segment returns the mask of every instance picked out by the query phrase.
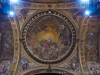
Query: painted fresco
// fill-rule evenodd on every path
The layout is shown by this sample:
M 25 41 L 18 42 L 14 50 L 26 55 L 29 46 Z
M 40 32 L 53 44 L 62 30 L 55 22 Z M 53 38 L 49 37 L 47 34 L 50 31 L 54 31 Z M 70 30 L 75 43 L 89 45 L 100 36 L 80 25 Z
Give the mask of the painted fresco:
M 91 75 L 100 75 L 100 64 L 95 61 L 88 61 L 88 65 L 89 69 Z
M 77 59 L 75 60 L 74 58 L 69 65 L 70 69 L 74 71 L 78 69 L 79 67 L 79 63 Z
M 21 71 L 29 69 L 35 67 L 39 67 L 41 65 L 39 65 L 34 62 L 31 61 L 33 60 L 28 59 L 24 52 L 23 51 L 22 49 L 21 52 L 21 56 L 19 60 L 18 71 L 18 72 L 22 72 Z
M 90 32 L 88 36 L 87 34 L 86 43 L 87 48 L 91 49 L 95 47 L 96 45 L 96 34 L 92 32 L 91 33 Z
M 28 59 L 21 59 L 20 62 L 20 66 L 19 66 L 21 70 L 24 70 L 29 68 L 29 66 Z
M 62 67 L 67 67 L 65 68 L 73 71 L 78 71 L 80 67 L 79 65 L 79 61 L 75 58 L 76 59 L 71 59 L 71 61 L 67 63 L 65 63 L 67 64 Z
M 22 17 L 23 15 L 23 18 L 25 21 L 28 11 L 27 9 L 21 9 L 20 13 L 22 14 L 22 16 L 20 15 L 19 17 L 19 21 Z
M 77 26 L 79 29 L 80 31 L 80 25 L 82 21 L 83 16 L 82 15 L 83 11 L 82 13 L 82 10 L 78 9 L 72 9 L 74 10 L 70 10 L 71 18 L 79 25 Z
M 12 38 L 13 40 L 12 34 L 9 30 L 8 32 L 4 32 L 2 35 L 3 41 L 3 46 L 8 49 L 12 47 L 13 45 L 12 41 L 13 42 Z
M 0 75 L 6 75 L 8 73 L 10 66 L 11 62 L 10 64 L 10 60 L 3 60 L 0 64 Z
M 13 57 L 13 51 L 14 51 L 13 47 L 14 49 L 13 44 L 13 38 L 11 25 L 9 20 L 8 16 L 4 15 L 0 15 L 0 40 L 1 38 L 0 43 L 1 47 L 0 45 L 1 49 L 0 47 L 0 59 L 12 59 Z
M 11 63 L 11 61 L 13 57 L 14 48 L 13 45 L 13 38 L 12 29 L 9 19 L 7 15 L 2 15 L 4 14 L 0 15 L 0 75 L 6 75 L 8 73 Z
M 80 65 L 77 55 L 77 53 L 76 53 L 74 54 L 73 54 L 72 58 L 70 58 L 68 62 L 66 62 L 63 64 L 59 65 L 59 67 L 63 67 L 71 71 L 80 71 Z
M 2 20 L 0 19 L 0 21 L 3 21 L 1 22 L 0 23 L 0 27 L 1 41 L 0 40 L 1 45 L 1 51 L 0 49 L 1 54 L 0 58 L 5 59 L 12 59 L 13 55 L 13 38 L 11 25 L 7 16 L 0 16 L 0 18 L 2 18 Z M 4 18 L 6 19 L 3 19 Z
M 46 60 L 53 60 L 59 58 L 61 56 L 62 56 L 67 52 L 71 45 L 72 41 L 72 37 L 71 30 L 65 21 L 64 22 L 61 18 L 54 16 L 44 16 L 46 17 L 41 17 L 34 21 L 29 28 L 27 32 L 26 39 L 28 47 L 31 53 L 33 53 L 33 55 L 41 59 Z

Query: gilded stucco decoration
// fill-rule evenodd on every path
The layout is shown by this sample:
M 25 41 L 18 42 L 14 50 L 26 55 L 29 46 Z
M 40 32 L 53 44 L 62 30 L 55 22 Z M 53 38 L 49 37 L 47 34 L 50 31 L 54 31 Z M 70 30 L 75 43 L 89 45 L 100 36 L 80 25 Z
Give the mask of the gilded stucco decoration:
M 28 73 L 26 71 L 26 75 L 29 74 L 35 74 L 43 72 L 50 72 L 47 68 L 48 64 L 52 67 L 51 72 L 55 72 L 62 74 L 70 74 L 63 70 L 64 69 L 69 70 L 73 72 L 74 75 L 75 73 L 75 72 L 86 75 L 92 74 L 90 75 L 100 74 L 100 61 L 98 60 L 97 53 L 97 34 L 96 27 L 99 27 L 95 24 L 100 24 L 98 19 L 95 18 L 97 17 L 91 17 L 91 19 L 96 19 L 91 22 L 89 17 L 85 16 L 83 20 L 83 16 L 82 12 L 84 7 L 79 4 L 79 2 L 65 3 L 63 3 L 59 4 L 60 0 L 53 1 L 47 0 L 31 0 L 32 2 L 20 2 L 21 3 L 13 8 L 17 12 L 18 24 L 14 17 L 10 17 L 11 25 L 13 29 L 13 34 L 11 27 L 7 25 L 0 25 L 0 50 L 1 54 L 0 58 L 0 70 L 5 69 L 2 71 L 0 71 L 0 74 L 5 74 L 9 73 L 9 75 L 14 75 L 18 73 L 16 72 L 23 72 L 18 75 L 23 74 L 24 74 L 24 72 L 31 68 L 35 70 Z M 51 10 L 53 9 L 62 9 L 66 14 L 70 13 L 70 18 L 59 12 L 53 11 Z M 79 53 L 78 54 L 77 52 L 75 56 L 72 56 L 74 54 L 76 45 L 76 41 L 80 43 L 78 45 L 79 49 Z M 48 11 L 42 11 L 34 15 L 33 16 L 32 14 L 38 10 L 36 9 L 51 9 Z M 74 27 L 77 22 L 77 31 L 79 31 L 79 39 L 76 40 L 76 31 L 75 27 Z M 51 65 L 54 64 L 59 64 L 57 63 L 61 63 L 63 64 L 60 64 L 64 66 L 54 66 L 58 68 L 59 67 L 63 67 L 59 69 L 53 69 L 55 68 Z M 23 53 L 20 54 L 20 51 L 21 50 L 24 48 Z M 30 15 L 32 15 L 31 17 L 27 22 L 27 19 Z M 39 69 L 36 70 L 37 67 L 41 67 L 42 64 L 42 69 L 37 68 Z M 22 28 L 21 35 L 20 34 L 20 30 L 18 30 Z M 75 23 L 71 23 L 73 19 Z M 19 24 L 20 28 L 16 25 Z M 46 64 L 44 68 L 43 69 L 44 64 Z M 4 70 L 8 70 L 5 73 Z M 20 50 L 20 43 L 21 44 L 21 48 Z M 63 63 L 62 62 L 65 60 L 67 60 Z M 63 9 L 68 9 L 67 11 Z M 1 30 L 4 28 L 6 30 Z M 21 55 L 20 60 L 19 57 L 20 55 Z M 72 58 L 68 58 L 71 56 Z M 82 69 L 82 71 L 80 70 L 78 69 Z M 62 1 L 65 2 L 65 0 Z M 83 22 L 80 21 L 84 20 L 83 21 Z M 21 36 L 21 38 L 18 37 Z M 79 9 L 81 8 L 82 10 Z
M 100 20 L 97 16 L 89 17 L 90 16 L 85 16 L 85 17 L 82 24 L 80 34 L 81 32 L 80 37 L 80 43 L 79 41 L 80 44 L 79 49 L 80 47 L 80 51 L 79 51 L 81 67 L 84 75 L 87 74 L 96 75 L 94 74 L 99 75 L 100 73 L 100 67 L 99 69 L 100 64 L 100 60 L 98 58 L 97 53 L 98 51 L 97 46 L 98 42 L 97 44 L 98 38 L 99 29 L 98 31 L 99 24 L 98 26 L 99 22 L 98 20 Z

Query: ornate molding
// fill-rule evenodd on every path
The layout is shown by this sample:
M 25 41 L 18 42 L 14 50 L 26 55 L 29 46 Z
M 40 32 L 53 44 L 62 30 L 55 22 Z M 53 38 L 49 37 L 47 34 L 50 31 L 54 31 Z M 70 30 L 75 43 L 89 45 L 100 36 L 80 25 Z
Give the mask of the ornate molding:
M 44 3 L 40 3 L 26 2 L 22 2 L 24 1 L 20 2 L 21 3 L 17 6 L 14 6 L 14 9 L 24 9 L 22 8 L 27 9 L 84 9 L 85 7 L 86 6 L 82 6 L 79 2 L 77 2 L 63 3 L 46 3 L 48 4 Z
M 79 41 L 79 55 L 81 67 L 84 75 L 88 75 L 89 73 L 88 68 L 86 63 L 85 54 L 85 41 L 86 33 L 89 21 L 89 17 L 87 16 L 85 16 L 83 20 L 83 21 L 80 32 L 80 37 L 79 35 L 80 40 L 81 40 L 83 41 Z
M 56 64 L 60 63 L 69 57 L 73 52 L 76 45 L 76 30 L 73 24 L 72 23 L 67 17 L 60 13 L 55 11 L 51 11 L 51 13 L 48 12 L 50 11 L 42 11 L 44 12 L 40 12 L 38 13 L 33 15 L 25 24 L 22 29 L 22 40 L 23 46 L 25 50 L 25 53 L 30 57 L 32 57 L 30 58 L 41 64 Z M 42 16 L 46 16 L 44 15 L 52 15 L 57 16 L 61 18 L 66 21 L 71 29 L 72 33 L 73 41 L 71 42 L 73 42 L 69 52 L 66 54 L 68 55 L 66 55 L 60 59 L 55 61 L 49 61 L 51 62 L 47 61 L 44 61 L 37 58 L 33 56 L 30 52 L 27 47 L 26 39 L 26 35 L 28 28 L 33 21 L 38 18 Z
M 14 46 L 14 51 L 13 60 L 9 71 L 9 75 L 15 75 L 16 73 L 16 71 L 18 64 L 20 52 L 20 45 L 19 36 L 20 36 L 19 32 L 19 28 L 16 20 L 15 17 L 9 17 L 12 28 L 13 32 Z
M 46 69 L 45 73 L 55 73 L 53 71 L 56 70 L 61 73 L 58 74 L 64 74 L 65 73 L 66 75 L 66 71 L 67 72 L 74 75 L 74 74 L 77 75 L 77 72 L 71 71 L 64 68 L 58 67 L 52 67 L 51 70 L 52 72 L 48 72 L 48 67 L 33 67 L 35 68 L 31 68 L 27 70 L 21 72 L 16 75 L 23 75 L 33 71 L 36 71 L 34 72 L 38 71 L 38 73 L 34 73 L 34 74 L 38 74 L 40 69 L 41 71 L 42 69 L 42 73 L 44 69 L 45 71 Z M 40 73 L 41 73 L 41 72 L 40 71 Z

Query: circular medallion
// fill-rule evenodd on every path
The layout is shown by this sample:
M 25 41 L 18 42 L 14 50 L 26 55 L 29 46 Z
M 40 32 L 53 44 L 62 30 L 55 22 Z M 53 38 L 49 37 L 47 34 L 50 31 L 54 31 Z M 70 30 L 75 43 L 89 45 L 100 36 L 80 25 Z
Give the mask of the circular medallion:
M 39 63 L 46 64 L 56 64 L 61 62 L 67 58 L 71 55 L 74 49 L 76 42 L 76 32 L 74 27 L 70 20 L 65 16 L 57 12 L 53 11 L 52 10 L 50 14 L 49 11 L 43 11 L 45 12 L 41 12 L 33 16 L 26 24 L 23 29 L 22 34 L 22 40 L 24 48 L 26 52 L 31 58 Z

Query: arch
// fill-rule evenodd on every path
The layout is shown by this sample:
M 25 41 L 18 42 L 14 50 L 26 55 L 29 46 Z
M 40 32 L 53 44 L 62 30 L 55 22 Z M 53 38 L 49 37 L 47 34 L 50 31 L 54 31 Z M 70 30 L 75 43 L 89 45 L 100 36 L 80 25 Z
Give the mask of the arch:
M 86 33 L 89 21 L 90 17 L 89 19 L 89 16 L 84 16 L 84 17 L 81 27 L 79 39 L 79 55 L 81 67 L 84 75 L 90 74 L 89 73 L 88 68 L 86 63 L 85 56 L 85 47 L 84 49 L 85 45 L 85 41 Z
M 19 40 L 20 36 L 20 32 L 19 34 L 20 30 L 19 27 L 18 22 L 15 17 L 17 16 L 9 16 L 9 19 L 12 27 L 13 33 L 14 47 L 14 53 L 13 58 L 10 69 L 8 74 L 11 75 L 15 75 L 16 73 L 17 68 L 19 60 L 20 54 L 20 41 Z
M 57 74 L 61 74 L 68 73 L 72 75 L 77 75 L 77 73 L 73 71 L 68 70 L 64 68 L 56 67 L 57 68 L 53 67 L 51 69 L 53 71 L 50 72 L 40 72 L 43 73 L 57 73 L 57 72 L 53 72 L 54 69 L 55 70 L 60 70 L 58 72 L 61 72 Z M 33 71 L 42 70 L 46 70 L 47 71 L 49 69 L 46 67 L 36 67 L 29 69 L 21 72 L 16 75 L 23 75 Z M 36 73 L 33 74 L 40 74 L 36 72 Z

